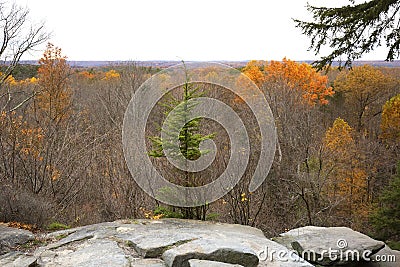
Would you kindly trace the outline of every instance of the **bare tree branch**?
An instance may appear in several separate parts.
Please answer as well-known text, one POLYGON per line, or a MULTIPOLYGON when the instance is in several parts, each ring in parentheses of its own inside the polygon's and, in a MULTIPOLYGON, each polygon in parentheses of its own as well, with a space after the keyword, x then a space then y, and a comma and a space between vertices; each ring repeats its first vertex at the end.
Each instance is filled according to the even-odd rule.
MULTIPOLYGON (((15 3, 11 4, 4 2, 0 2, 0 30, 0 57, 0 66, 2 67, 2 71, 0 74, 0 92, 4 89, 6 80, 13 72, 15 68, 24 54, 32 50, 39 45, 45 42, 50 38, 50 34, 45 31, 44 23, 34 24, 29 17, 29 9, 18 6, 15 3)), ((16 107, 20 107, 20 104, 28 101, 30 97, 17 104, 16 107)), ((7 92, 9 100, 11 99, 11 93, 7 92)), ((14 106, 8 110, 15 110, 14 106)))

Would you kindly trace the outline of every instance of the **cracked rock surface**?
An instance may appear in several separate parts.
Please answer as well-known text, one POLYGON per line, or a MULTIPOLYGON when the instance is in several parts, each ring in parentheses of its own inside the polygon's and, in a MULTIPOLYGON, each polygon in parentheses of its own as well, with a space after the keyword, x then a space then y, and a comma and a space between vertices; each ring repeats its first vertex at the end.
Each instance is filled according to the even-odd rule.
POLYGON ((8 252, 18 245, 24 244, 34 239, 34 235, 29 231, 20 229, 12 228, 1 225, 0 226, 0 255, 8 252))
POLYGON ((61 266, 88 267, 104 266, 109 267, 138 267, 142 266, 157 267, 264 267, 286 267, 314 266, 297 255, 304 251, 314 251, 319 259, 306 258, 317 266, 388 267, 399 266, 400 252, 390 249, 383 243, 360 233, 344 227, 323 227, 307 226, 291 230, 272 240, 266 238, 261 230, 247 226, 190 220, 170 219, 160 220, 122 220, 91 225, 34 236, 31 232, 3 226, 0 229, 0 243, 2 249, 0 253, 0 267, 57 267, 61 266), (323 253, 330 248, 335 249, 336 253, 342 253, 348 250, 357 252, 361 254, 366 251, 371 251, 371 262, 354 262, 337 257, 333 259, 323 253), (377 260, 394 256, 395 262, 381 262, 377 260), (346 242, 340 251, 339 245, 338 240, 346 242))
POLYGON ((260 257, 262 251, 266 248, 287 251, 289 256, 289 250, 281 245, 264 237, 263 233, 258 229, 246 226, 189 220, 168 219, 160 220, 122 220, 86 226, 54 232, 42 237, 46 240, 51 240, 44 246, 38 248, 31 253, 24 253, 17 251, 12 251, 0 256, 0 266, 19 266, 24 267, 42 266, 46 267, 61 266, 88 267, 93 266, 129 267, 140 266, 166 267, 215 266, 242 266, 246 267, 261 266, 313 266, 300 258, 272 258, 260 257))

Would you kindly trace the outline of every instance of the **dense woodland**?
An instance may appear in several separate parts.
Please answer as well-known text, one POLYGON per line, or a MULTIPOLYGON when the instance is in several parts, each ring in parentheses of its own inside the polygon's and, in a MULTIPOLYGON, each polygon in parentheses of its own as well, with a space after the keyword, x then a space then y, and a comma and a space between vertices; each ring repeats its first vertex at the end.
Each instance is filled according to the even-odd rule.
MULTIPOLYGON (((305 225, 336 226, 348 226, 381 239, 399 241, 400 237, 400 164, 400 68, 373 67, 366 65, 340 71, 334 67, 318 72, 308 64, 295 62, 285 58, 281 61, 252 61, 239 69, 257 84, 267 99, 274 115, 278 138, 275 160, 266 180, 257 191, 250 193, 247 185, 254 169, 250 164, 241 182, 222 199, 190 211, 177 207, 169 207, 149 197, 136 185, 127 168, 122 148, 121 131, 125 109, 131 97, 143 82, 161 69, 142 66, 136 63, 89 69, 71 68, 59 48, 49 44, 38 66, 20 65, 2 83, 0 126, 0 221, 9 222, 14 221, 28 223, 43 229, 51 223, 57 222, 72 226, 82 225, 124 218, 144 218, 157 219, 165 217, 193 218, 258 226, 269 236, 274 236, 288 229, 305 225)), ((245 120, 251 126, 252 116, 241 99, 226 93, 221 88, 206 88, 204 92, 231 104, 245 120)), ((220 151, 212 170, 195 177, 199 185, 213 179, 222 171, 226 163, 226 157, 220 151)), ((225 146, 226 136, 220 126, 209 123, 199 131, 215 133, 216 142, 225 146)), ((153 158, 161 172, 180 178, 181 173, 166 165, 162 158, 153 158)), ((157 135, 155 126, 163 110, 155 108, 149 124, 149 136, 157 135)), ((257 140, 252 144, 251 161, 257 161, 257 140)), ((179 96, 182 88, 177 88, 175 95, 179 96)))

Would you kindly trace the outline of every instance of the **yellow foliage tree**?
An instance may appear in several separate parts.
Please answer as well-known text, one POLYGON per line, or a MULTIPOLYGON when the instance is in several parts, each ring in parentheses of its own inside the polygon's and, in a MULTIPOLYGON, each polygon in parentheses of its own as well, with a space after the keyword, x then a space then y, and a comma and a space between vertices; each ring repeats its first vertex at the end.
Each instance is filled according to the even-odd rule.
POLYGON ((34 128, 26 127, 26 123, 25 121, 24 126, 20 131, 20 144, 19 142, 20 149, 22 156, 29 157, 31 157, 40 161, 44 160, 41 154, 40 155, 41 151, 44 134, 42 128, 38 127, 39 128, 34 128))
POLYGON ((120 78, 120 74, 113 69, 109 70, 109 71, 105 73, 105 78, 104 76, 103 80, 107 80, 118 79, 120 78))
POLYGON ((343 216, 348 216, 354 224, 366 219, 368 215, 369 205, 368 201, 367 182, 368 177, 359 154, 356 149, 356 143, 353 137, 353 129, 349 126, 347 122, 338 117, 326 132, 324 139, 324 146, 326 151, 328 169, 332 169, 332 174, 325 192, 325 195, 329 198, 331 202, 337 203, 337 214, 343 216))
POLYGON ((390 142, 394 142, 398 144, 400 143, 400 94, 393 97, 385 103, 383 107, 382 118, 380 128, 381 126, 381 138, 385 140, 390 142))
POLYGON ((394 85, 394 80, 377 69, 369 65, 364 65, 355 67, 347 72, 341 72, 334 81, 334 85, 335 91, 342 93, 344 95, 347 108, 351 110, 352 114, 349 118, 355 118, 354 124, 358 133, 365 129, 365 123, 376 114, 380 112, 382 103, 378 102, 387 96, 388 92, 394 85))
POLYGON ((9 183, 19 186, 23 186, 27 181, 31 191, 37 194, 41 189, 41 185, 39 182, 35 183, 30 174, 37 174, 29 168, 34 165, 36 171, 43 161, 43 152, 44 134, 42 128, 31 125, 20 115, 17 115, 15 111, 9 113, 3 112, 0 113, 0 138, 1 144, 0 149, 2 156, 4 169, 3 170, 4 179, 9 183), (23 161, 22 166, 18 164, 23 161))
MULTIPOLYGON (((10 74, 4 81, 4 83, 10 85, 14 85, 18 84, 18 83, 12 75, 10 74)), ((0 73, 0 77, 3 76, 5 75, 1 72, 0 73)))
POLYGON ((334 156, 340 156, 340 155, 344 158, 350 157, 349 151, 354 150, 354 141, 352 135, 352 129, 342 118, 337 118, 334 122, 332 126, 328 128, 326 132, 324 141, 326 148, 331 152, 335 152, 334 156))

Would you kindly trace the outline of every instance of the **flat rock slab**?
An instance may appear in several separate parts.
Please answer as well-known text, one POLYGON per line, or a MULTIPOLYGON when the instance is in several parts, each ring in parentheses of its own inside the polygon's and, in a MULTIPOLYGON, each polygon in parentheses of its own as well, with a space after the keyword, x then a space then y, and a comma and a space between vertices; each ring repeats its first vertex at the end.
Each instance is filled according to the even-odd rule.
POLYGON ((308 226, 294 229, 282 234, 276 241, 282 243, 290 249, 294 249, 304 258, 310 262, 322 265, 343 265, 358 262, 362 262, 364 258, 369 258, 380 250, 386 245, 383 242, 375 240, 363 234, 346 227, 323 227, 308 226))
MULTIPOLYGON (((170 250, 186 254, 184 255, 179 255, 176 260, 184 258, 185 265, 189 259, 216 260, 215 256, 220 254, 211 248, 210 243, 214 243, 214 248, 219 247, 221 253, 225 250, 243 255, 243 251, 250 252, 254 255, 262 255, 261 261, 260 259, 258 266, 273 266, 270 264, 275 264, 275 266, 312 266, 304 260, 296 255, 290 258, 290 251, 285 247, 266 238, 260 230, 252 227, 239 225, 217 223, 189 220, 165 219, 164 220, 148 221, 143 220, 130 222, 125 220, 121 221, 127 223, 120 226, 115 230, 118 232, 117 238, 126 242, 131 246, 144 258, 155 257, 169 257, 171 251, 164 255, 164 252, 170 250), (282 252, 286 255, 282 257, 276 257, 273 255, 267 258, 262 253, 265 248, 278 252, 282 252), (208 246, 202 247, 201 253, 198 252, 200 248, 195 245, 200 243, 203 245, 207 242, 208 246), (189 247, 194 250, 190 252, 185 248, 189 247)), ((170 266, 175 261, 168 258, 167 266, 170 266)), ((225 262, 232 262, 232 261, 219 259, 218 261, 225 262)))
MULTIPOLYGON (((372 239, 348 228, 340 227, 325 228, 321 227, 306 227, 295 229, 283 234, 277 239, 278 243, 264 237, 263 233, 258 229, 246 226, 190 220, 168 219, 160 220, 122 220, 91 225, 46 234, 41 237, 48 245, 37 248, 32 254, 27 254, 17 251, 10 251, 0 256, 0 266, 35 267, 75 266, 80 267, 86 266, 137 267, 143 266, 156 267, 170 267, 174 266, 185 267, 217 266, 226 267, 232 266, 255 267, 307 267, 314 266, 296 254, 303 251, 312 251, 316 254, 324 255, 323 251, 336 250, 340 253, 353 250, 361 255, 366 251, 371 251, 371 262, 352 262, 352 266, 379 267, 399 266, 400 252, 384 247, 384 243, 372 239), (383 256, 390 260, 377 262, 383 256)), ((33 234, 28 231, 4 227, 0 229, 0 240, 2 247, 8 250, 34 239, 33 234)), ((322 256, 320 261, 314 261, 319 263, 336 265, 349 263, 349 261, 329 260, 322 256)))
MULTIPOLYGON (((289 250, 285 247, 264 237, 263 233, 258 229, 246 226, 190 220, 170 219, 161 220, 122 220, 86 226, 53 232, 42 237, 49 243, 45 246, 37 248, 31 256, 21 255, 13 257, 7 255, 7 262, 16 263, 18 258, 31 261, 41 267, 70 266, 84 267, 89 266, 134 267, 147 266, 151 267, 192 266, 241 266, 245 267, 262 266, 289 266, 293 267, 304 266, 313 266, 298 257, 294 260, 290 258, 264 257, 263 252, 265 248, 272 250, 283 251, 289 256, 289 250)), ((24 267, 30 266, 26 263, 24 267)))
POLYGON ((120 248, 116 241, 97 239, 92 239, 92 240, 77 245, 54 249, 54 253, 48 253, 48 251, 43 251, 39 257, 38 263, 40 266, 51 267, 55 266, 76 267, 96 267, 100 266, 117 267, 130 266, 129 258, 125 255, 124 251, 120 248))
POLYGON ((26 267, 33 266, 37 263, 37 259, 35 257, 16 251, 14 251, 0 256, 0 266, 5 267, 26 267))
POLYGON ((183 232, 171 233, 164 230, 154 230, 152 232, 124 238, 124 240, 128 240, 140 255, 145 258, 156 258, 161 256, 165 250, 169 249, 171 246, 175 246, 198 238, 194 233, 187 233, 183 232))
POLYGON ((234 240, 212 239, 199 239, 178 246, 164 252, 162 257, 168 266, 175 267, 190 267, 189 260, 192 259, 208 260, 233 264, 237 264, 248 267, 254 267, 258 266, 259 260, 257 253, 247 246, 242 246, 240 243, 232 242, 234 240))
POLYGON ((0 226, 0 255, 4 254, 10 251, 18 245, 21 245, 33 240, 34 240, 34 236, 32 232, 26 230, 9 227, 1 225, 0 226))

